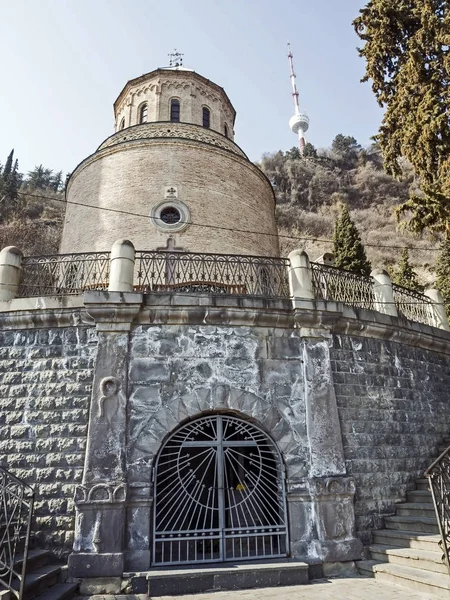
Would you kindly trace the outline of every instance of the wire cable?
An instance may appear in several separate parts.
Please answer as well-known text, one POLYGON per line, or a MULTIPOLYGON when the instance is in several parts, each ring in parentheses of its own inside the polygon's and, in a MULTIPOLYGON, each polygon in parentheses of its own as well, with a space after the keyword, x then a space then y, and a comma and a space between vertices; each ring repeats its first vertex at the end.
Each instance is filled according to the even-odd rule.
MULTIPOLYGON (((333 239, 326 239, 302 236, 296 236, 243 229, 232 228, 218 225, 214 225, 181 220, 176 223, 189 225, 204 228, 208 228, 238 233, 253 234, 263 236, 287 239, 298 241, 306 241, 324 243, 333 243, 333 239)), ((68 200, 30 193, 18 192, 19 196, 28 196, 36 198, 49 200, 72 205, 126 215, 142 218, 149 220, 157 220, 164 221, 159 217, 151 217, 150 215, 119 209, 96 206, 68 200)), ((440 247, 424 247, 410 246, 390 245, 363 243, 367 247, 404 250, 402 249, 440 252, 440 247)))

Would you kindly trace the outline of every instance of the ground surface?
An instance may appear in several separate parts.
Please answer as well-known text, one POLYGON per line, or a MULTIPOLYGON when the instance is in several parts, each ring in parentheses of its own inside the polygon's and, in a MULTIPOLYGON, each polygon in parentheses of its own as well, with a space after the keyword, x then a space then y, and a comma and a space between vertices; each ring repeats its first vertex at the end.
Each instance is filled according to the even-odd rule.
MULTIPOLYGON (((315 581, 308 585, 229 591, 179 596, 166 596, 155 598, 155 600, 436 600, 437 597, 413 592, 409 589, 394 585, 381 583, 372 578, 341 578, 343 579, 323 580, 315 581)), ((89 597, 89 600, 148 600, 146 595, 96 595, 89 597)))

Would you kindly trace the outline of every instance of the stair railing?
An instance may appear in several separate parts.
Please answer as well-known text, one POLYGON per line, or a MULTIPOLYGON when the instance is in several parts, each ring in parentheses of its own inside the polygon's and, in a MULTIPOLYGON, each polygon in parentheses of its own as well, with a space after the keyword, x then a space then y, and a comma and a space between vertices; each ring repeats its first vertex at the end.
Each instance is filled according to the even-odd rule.
POLYGON ((24 588, 33 511, 34 499, 34 489, 0 466, 0 588, 3 587, 10 591, 18 600, 22 600, 24 588))
POLYGON ((425 472, 425 477, 428 479, 438 524, 439 531, 441 539, 439 543, 443 552, 442 560, 446 565, 450 576, 450 472, 450 445, 430 466, 425 472))

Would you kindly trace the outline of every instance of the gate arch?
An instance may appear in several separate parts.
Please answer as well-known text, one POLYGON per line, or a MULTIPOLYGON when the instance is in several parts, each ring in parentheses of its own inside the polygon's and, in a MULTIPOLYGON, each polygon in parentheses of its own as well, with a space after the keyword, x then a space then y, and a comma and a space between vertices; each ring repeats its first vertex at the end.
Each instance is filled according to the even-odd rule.
POLYGON ((162 565, 247 560, 286 556, 288 547, 288 533, 283 460, 277 447, 271 438, 255 424, 233 415, 215 413, 192 420, 176 429, 161 447, 155 462, 153 517, 153 564, 162 565))

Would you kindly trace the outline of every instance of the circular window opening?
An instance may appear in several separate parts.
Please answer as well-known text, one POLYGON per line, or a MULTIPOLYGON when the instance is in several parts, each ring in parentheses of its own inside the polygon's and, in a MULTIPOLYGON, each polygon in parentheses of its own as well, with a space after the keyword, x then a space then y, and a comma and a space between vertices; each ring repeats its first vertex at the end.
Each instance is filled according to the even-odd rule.
POLYGON ((178 223, 181 219, 181 215, 179 211, 174 207, 166 207, 161 211, 160 215, 160 219, 165 223, 171 225, 169 224, 174 224, 178 223))

